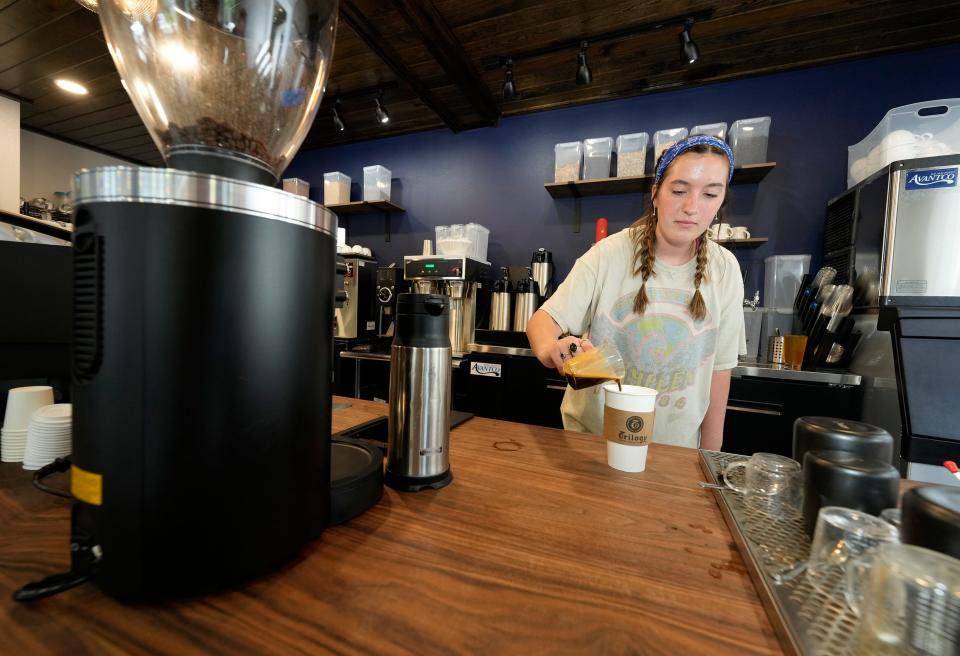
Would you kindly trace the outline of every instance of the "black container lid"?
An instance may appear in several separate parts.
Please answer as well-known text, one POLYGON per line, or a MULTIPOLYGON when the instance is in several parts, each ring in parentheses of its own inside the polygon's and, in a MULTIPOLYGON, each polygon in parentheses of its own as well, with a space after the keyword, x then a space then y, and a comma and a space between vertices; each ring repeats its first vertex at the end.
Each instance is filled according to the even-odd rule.
POLYGON ((955 558, 960 558, 960 487, 930 485, 909 490, 903 495, 902 504, 901 537, 904 543, 917 545, 941 552, 955 558))
POLYGON ((533 252, 531 263, 541 263, 543 262, 552 263, 552 253, 544 248, 541 248, 533 252))
POLYGON ((805 416, 797 419, 793 427, 793 457, 799 462, 803 463, 804 454, 810 450, 827 450, 848 451, 866 457, 891 462, 893 457, 893 438, 885 429, 869 424, 852 420, 819 416, 805 416))
POLYGON ((518 294, 529 293, 533 293, 539 295, 539 284, 532 276, 532 272, 528 266, 527 271, 528 277, 519 281, 516 286, 516 291, 518 294))
POLYGON ((492 290, 495 293, 500 293, 505 292, 509 293, 513 292, 513 285, 509 278, 509 272, 507 267, 501 267, 502 277, 494 282, 492 290))
POLYGON ((402 346, 430 348, 451 346, 449 335, 449 299, 446 295, 431 294, 401 293, 397 296, 395 344, 402 346))
POLYGON ((347 521, 364 513, 378 502, 383 492, 383 455, 380 449, 357 440, 338 438, 331 441, 331 485, 329 525, 336 525, 347 521))

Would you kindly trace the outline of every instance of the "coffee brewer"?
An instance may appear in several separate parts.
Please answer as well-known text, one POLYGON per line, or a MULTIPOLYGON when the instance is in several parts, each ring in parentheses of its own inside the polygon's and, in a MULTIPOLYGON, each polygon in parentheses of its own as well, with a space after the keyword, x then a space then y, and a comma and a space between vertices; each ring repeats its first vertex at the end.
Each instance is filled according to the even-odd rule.
POLYGON ((458 356, 468 352, 468 346, 474 342, 475 331, 477 294, 481 279, 489 267, 487 263, 467 257, 421 256, 405 256, 404 261, 404 278, 412 282, 415 293, 439 293, 449 297, 449 333, 453 355, 458 356))
POLYGON ((72 571, 21 589, 18 599, 44 597, 91 578, 105 591, 120 598, 158 597, 207 590, 270 570, 296 554, 322 531, 329 513, 332 326, 336 217, 320 205, 273 187, 307 134, 324 92, 335 36, 337 2, 328 0, 217 2, 158 1, 137 12, 115 0, 100 0, 99 15, 109 49, 133 103, 170 168, 115 166, 80 171, 75 179, 73 388, 72 571))

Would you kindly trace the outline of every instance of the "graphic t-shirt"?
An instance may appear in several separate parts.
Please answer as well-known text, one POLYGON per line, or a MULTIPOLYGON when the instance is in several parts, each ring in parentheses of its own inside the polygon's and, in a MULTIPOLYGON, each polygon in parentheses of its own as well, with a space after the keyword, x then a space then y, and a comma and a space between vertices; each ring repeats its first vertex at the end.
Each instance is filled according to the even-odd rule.
MULTIPOLYGON (((712 372, 734 368, 739 354, 747 352, 742 309, 743 284, 739 265, 732 253, 708 239, 707 244, 707 275, 700 288, 708 311, 703 321, 695 321, 687 308, 694 291, 695 258, 677 267, 655 261, 653 275, 647 281, 648 306, 642 317, 633 312, 634 300, 643 280, 633 274, 633 245, 628 228, 602 240, 577 260, 569 275, 542 307, 566 333, 588 337, 596 347, 608 340, 618 348, 627 367, 624 383, 652 388, 658 391, 653 441, 689 447, 699 447, 699 429, 708 407, 712 372)), ((565 429, 601 434, 603 425, 603 393, 600 385, 580 390, 567 387, 561 407, 565 429)))

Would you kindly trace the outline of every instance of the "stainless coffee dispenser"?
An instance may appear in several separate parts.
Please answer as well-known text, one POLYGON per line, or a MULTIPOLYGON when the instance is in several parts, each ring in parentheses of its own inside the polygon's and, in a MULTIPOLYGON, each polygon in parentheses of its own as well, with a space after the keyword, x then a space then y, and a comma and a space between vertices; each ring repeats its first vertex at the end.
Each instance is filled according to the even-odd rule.
POLYGON ((404 261, 404 278, 412 282, 414 291, 425 294, 427 289, 432 293, 446 295, 449 299, 449 336, 453 354, 458 356, 468 352, 468 345, 474 342, 477 292, 481 279, 488 268, 489 264, 467 257, 423 256, 405 256, 404 261))
POLYGON ((532 276, 538 285, 541 298, 546 299, 552 294, 553 288, 553 276, 554 268, 552 260, 552 253, 544 248, 540 248, 532 254, 531 265, 532 276))
POLYGON ((507 267, 501 267, 502 277, 493 284, 489 325, 489 330, 506 331, 511 330, 511 318, 513 295, 513 286, 510 280, 507 267))
POLYGON ((343 306, 335 309, 334 337, 341 339, 353 339, 370 338, 377 334, 378 305, 377 298, 377 263, 363 258, 347 257, 345 261, 344 288, 346 299, 343 306))
POLYGON ((444 295, 422 294, 401 294, 398 298, 396 312, 396 333, 391 349, 391 359, 388 428, 388 449, 385 483, 393 488, 405 491, 441 488, 452 481, 448 458, 452 371, 452 356, 449 338, 450 298, 444 295))
POLYGON ((524 332, 528 321, 539 307, 540 292, 538 282, 534 279, 530 266, 527 269, 527 278, 518 282, 516 288, 514 308, 513 329, 516 332, 524 332))

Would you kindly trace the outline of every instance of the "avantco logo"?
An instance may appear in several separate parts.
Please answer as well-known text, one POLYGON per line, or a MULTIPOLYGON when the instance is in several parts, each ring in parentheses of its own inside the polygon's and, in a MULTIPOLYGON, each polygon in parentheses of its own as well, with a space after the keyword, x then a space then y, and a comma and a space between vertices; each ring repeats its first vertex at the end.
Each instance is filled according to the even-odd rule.
POLYGON ((957 188, 958 168, 954 168, 944 169, 915 170, 908 172, 906 180, 906 190, 916 190, 940 188, 957 188))

